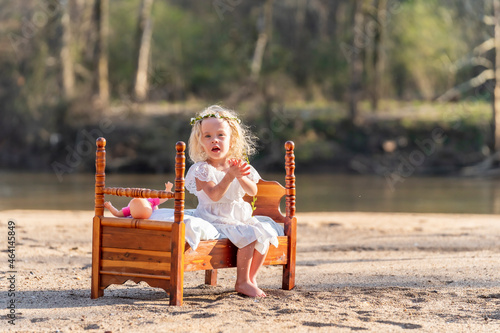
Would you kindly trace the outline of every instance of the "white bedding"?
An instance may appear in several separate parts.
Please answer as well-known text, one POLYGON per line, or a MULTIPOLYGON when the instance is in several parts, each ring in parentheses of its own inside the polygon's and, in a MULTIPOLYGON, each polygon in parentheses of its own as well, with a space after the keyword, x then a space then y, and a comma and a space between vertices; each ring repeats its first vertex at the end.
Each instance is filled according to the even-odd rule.
MULTIPOLYGON (((201 240, 210 240, 222 238, 226 238, 224 234, 219 233, 211 223, 205 220, 193 216, 195 210, 189 209, 184 211, 185 235, 186 240, 193 250, 196 250, 201 240)), ((154 211, 149 219, 155 220, 174 222, 174 209, 166 208, 162 208, 154 211)), ((270 224, 277 232, 279 236, 284 236, 284 232, 283 227, 267 216, 254 216, 261 222, 270 224)))

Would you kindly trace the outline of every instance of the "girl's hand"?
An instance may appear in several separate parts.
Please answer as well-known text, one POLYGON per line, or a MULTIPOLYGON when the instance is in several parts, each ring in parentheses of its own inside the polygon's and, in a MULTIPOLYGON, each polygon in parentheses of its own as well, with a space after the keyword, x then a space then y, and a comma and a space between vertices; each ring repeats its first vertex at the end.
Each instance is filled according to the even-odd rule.
POLYGON ((250 175, 251 168, 249 164, 242 160, 237 160, 233 159, 229 161, 230 167, 228 173, 236 178, 244 190, 246 194, 251 196, 255 196, 258 190, 256 183, 246 176, 250 175))
POLYGON ((232 159, 228 161, 230 166, 228 172, 228 173, 238 179, 241 179, 242 177, 250 175, 250 166, 245 162, 242 160, 232 159))

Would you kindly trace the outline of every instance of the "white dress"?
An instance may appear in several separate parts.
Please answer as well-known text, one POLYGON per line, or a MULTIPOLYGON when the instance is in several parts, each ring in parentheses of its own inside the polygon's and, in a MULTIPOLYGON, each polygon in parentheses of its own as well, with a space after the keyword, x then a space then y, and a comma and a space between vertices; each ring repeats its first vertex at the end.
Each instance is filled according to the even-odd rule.
MULTIPOLYGON (((186 185, 186 189, 197 196, 199 203, 193 215, 210 222, 219 232, 227 237, 233 244, 239 248, 244 247, 252 242, 256 241, 255 249, 262 254, 266 253, 270 245, 278 246, 277 232, 270 224, 260 222, 252 215, 252 209, 251 205, 243 200, 245 192, 239 183, 237 179, 233 180, 224 196, 217 202, 212 201, 209 197, 203 190, 197 191, 196 178, 206 182, 211 181, 217 184, 223 179, 226 173, 217 169, 206 162, 196 162, 188 171, 185 179, 186 185)), ((260 178, 259 174, 252 166, 248 177, 253 181, 257 183, 260 178)))

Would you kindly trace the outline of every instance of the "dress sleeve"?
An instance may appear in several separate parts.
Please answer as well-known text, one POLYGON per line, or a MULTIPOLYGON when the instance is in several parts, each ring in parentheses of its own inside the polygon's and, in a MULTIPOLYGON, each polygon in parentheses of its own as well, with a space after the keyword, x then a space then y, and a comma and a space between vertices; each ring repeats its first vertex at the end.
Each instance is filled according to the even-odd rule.
POLYGON ((207 182, 210 181, 217 183, 217 180, 213 171, 206 162, 198 162, 191 166, 187 173, 185 180, 185 186, 188 191, 193 194, 197 194, 196 179, 207 182))
POLYGON ((246 176, 250 179, 256 183, 261 179, 260 175, 259 174, 254 167, 250 165, 250 175, 246 176))

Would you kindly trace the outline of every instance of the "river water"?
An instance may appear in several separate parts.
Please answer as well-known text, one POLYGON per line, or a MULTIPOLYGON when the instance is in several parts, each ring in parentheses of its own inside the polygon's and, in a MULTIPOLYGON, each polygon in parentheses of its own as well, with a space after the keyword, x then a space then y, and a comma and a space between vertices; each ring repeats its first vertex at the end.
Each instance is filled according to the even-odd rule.
MULTIPOLYGON (((491 214, 500 212, 500 179, 492 178, 421 177, 416 176, 405 178, 400 182, 391 185, 383 176, 373 176, 345 174, 297 174, 297 212, 338 211, 391 212, 452 213, 470 213, 491 214)), ((30 173, 0 172, 0 210, 17 209, 93 210, 94 190, 94 174, 77 174, 65 175, 59 180, 54 173, 30 173)), ((174 180, 173 175, 139 175, 107 174, 106 186, 141 187, 164 190, 163 182, 174 180)), ((117 207, 127 205, 128 198, 106 197, 117 207)), ((265 175, 264 179, 277 180, 284 185, 284 175, 265 175)), ((187 195, 186 208, 196 207, 196 199, 191 195, 187 195)), ((160 207, 173 207, 173 202, 169 201, 160 207)))

